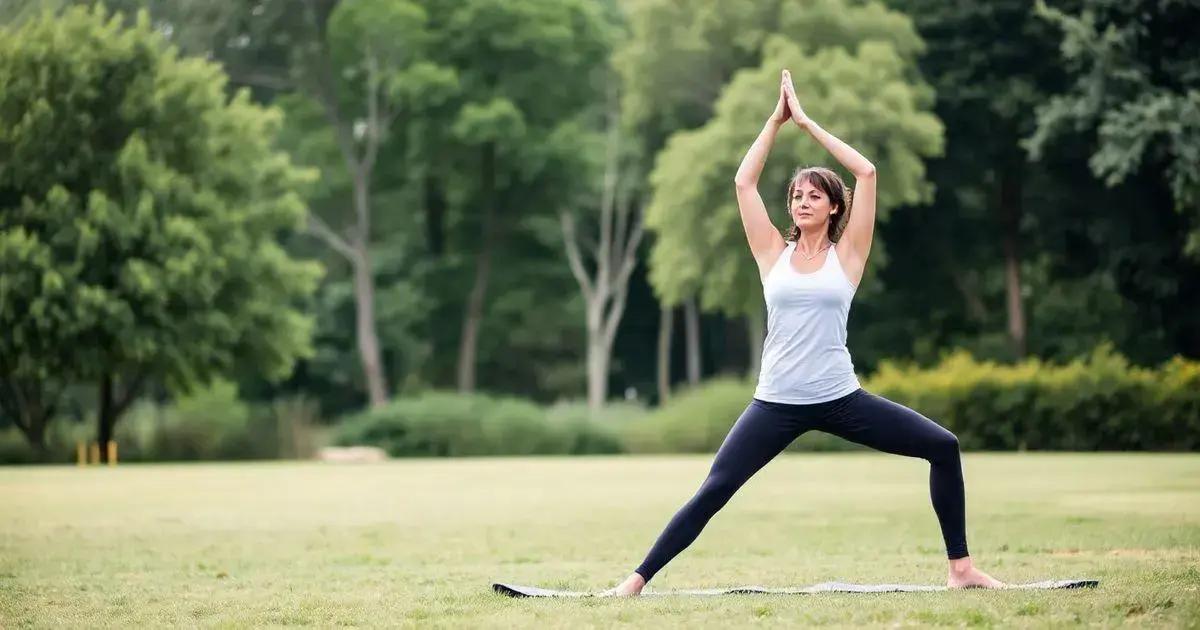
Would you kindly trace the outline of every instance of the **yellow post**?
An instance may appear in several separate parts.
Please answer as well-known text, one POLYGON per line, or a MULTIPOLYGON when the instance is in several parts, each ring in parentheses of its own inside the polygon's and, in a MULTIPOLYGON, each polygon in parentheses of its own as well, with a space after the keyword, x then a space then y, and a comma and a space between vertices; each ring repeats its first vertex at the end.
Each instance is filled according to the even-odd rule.
POLYGON ((107 450, 108 466, 114 466, 117 464, 117 445, 115 441, 111 440, 107 442, 107 450))
POLYGON ((99 446, 98 442, 92 442, 89 446, 89 462, 92 464, 98 464, 100 459, 100 453, 99 446))
POLYGON ((85 444, 81 441, 77 441, 77 465, 82 467, 87 465, 87 454, 85 444))

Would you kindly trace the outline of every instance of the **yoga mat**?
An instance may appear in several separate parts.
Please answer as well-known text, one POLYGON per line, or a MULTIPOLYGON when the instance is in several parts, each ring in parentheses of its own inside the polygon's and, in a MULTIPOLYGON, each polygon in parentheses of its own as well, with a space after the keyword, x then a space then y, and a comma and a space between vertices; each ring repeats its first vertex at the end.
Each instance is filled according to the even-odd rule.
MULTIPOLYGON (((804 587, 782 588, 769 588, 761 586, 745 586, 726 588, 655 591, 647 589, 640 596, 661 596, 680 595, 703 596, 739 594, 787 594, 925 592, 951 590, 944 586, 897 584, 857 584, 837 582, 827 582, 804 587)), ((513 597, 561 597, 565 598, 600 597, 600 593, 547 589, 538 587, 503 583, 493 583, 492 588, 497 593, 513 597)), ((1099 580, 1077 579, 1063 579, 1020 584, 1011 584, 1000 590, 1025 590, 1070 589, 1096 587, 1099 580)))

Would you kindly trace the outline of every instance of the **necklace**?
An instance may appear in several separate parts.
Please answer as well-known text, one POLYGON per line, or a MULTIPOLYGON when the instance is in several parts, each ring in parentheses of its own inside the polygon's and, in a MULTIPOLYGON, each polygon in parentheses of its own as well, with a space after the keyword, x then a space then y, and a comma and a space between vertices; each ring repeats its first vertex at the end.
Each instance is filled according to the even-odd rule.
MULTIPOLYGON (((815 252, 806 256, 802 253, 799 254, 801 258, 806 261, 813 259, 817 255, 829 247, 829 243, 826 246, 822 247, 815 252)), ((797 245, 798 248, 798 242, 797 245)))

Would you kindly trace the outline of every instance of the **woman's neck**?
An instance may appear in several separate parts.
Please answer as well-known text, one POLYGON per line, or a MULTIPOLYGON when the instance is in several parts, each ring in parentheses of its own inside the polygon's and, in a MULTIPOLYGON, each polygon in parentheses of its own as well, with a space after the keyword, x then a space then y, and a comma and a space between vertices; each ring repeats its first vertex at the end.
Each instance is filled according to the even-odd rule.
POLYGON ((802 230, 798 238, 796 247, 800 252, 808 254, 818 251, 827 245, 827 231, 823 229, 807 231, 802 230))

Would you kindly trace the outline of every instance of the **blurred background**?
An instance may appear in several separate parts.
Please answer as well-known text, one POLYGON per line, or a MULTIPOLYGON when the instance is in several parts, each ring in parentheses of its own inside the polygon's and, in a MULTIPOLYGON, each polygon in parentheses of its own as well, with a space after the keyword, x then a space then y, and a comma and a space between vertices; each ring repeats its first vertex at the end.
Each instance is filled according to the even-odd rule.
MULTIPOLYGON (((714 450, 751 397, 765 330, 761 288, 737 213, 731 178, 776 103, 779 71, 788 67, 808 115, 872 159, 880 171, 879 218, 871 262, 850 314, 849 346, 863 384, 952 428, 968 450, 1195 450, 1200 443, 1200 33, 1200 5, 1190 1, 649 0, 3 0, 0 14, 0 463, 71 462, 81 444, 116 442, 122 461, 309 458, 331 445, 379 447, 392 456, 702 452, 714 450)), ((774 221, 785 229, 784 187, 795 166, 837 164, 796 126, 782 130, 760 184, 774 221)), ((793 449, 851 449, 833 438, 809 435, 793 449)))

